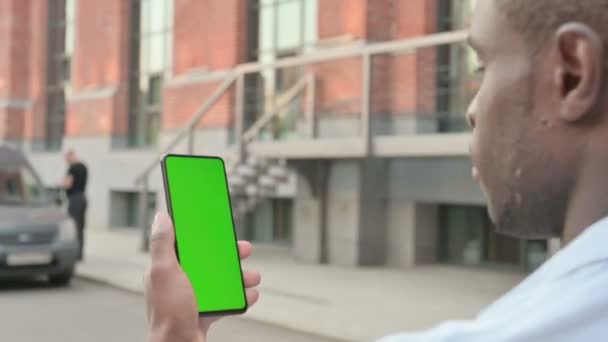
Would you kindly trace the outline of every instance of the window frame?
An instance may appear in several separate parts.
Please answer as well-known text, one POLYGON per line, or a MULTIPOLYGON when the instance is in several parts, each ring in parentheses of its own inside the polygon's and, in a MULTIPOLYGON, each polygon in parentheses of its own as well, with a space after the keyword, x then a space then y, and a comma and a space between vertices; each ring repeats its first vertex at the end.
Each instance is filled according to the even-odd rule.
POLYGON ((71 93, 71 80, 73 73, 73 67, 72 62, 75 45, 77 0, 49 0, 47 19, 47 43, 46 60, 47 71, 45 83, 45 95, 46 99, 44 135, 39 146, 33 145, 34 149, 39 148, 44 151, 56 151, 61 150, 65 134, 66 118, 68 106, 68 100, 71 93), (70 45, 73 51, 67 50, 70 45))
POLYGON ((173 0, 130 0, 131 22, 129 33, 129 89, 126 139, 125 143, 126 147, 132 149, 153 147, 157 144, 161 128, 164 83, 171 75, 173 47, 172 49, 174 20, 173 15, 173 0), (160 39, 162 52, 161 68, 153 71, 150 66, 148 57, 153 54, 142 51, 149 46, 154 39, 160 39), (150 17, 152 8, 145 4, 153 4, 157 2, 163 5, 162 11, 157 13, 162 13, 162 20, 158 29, 152 26, 150 17), (160 79, 158 87, 159 92, 156 103, 149 104, 150 86, 152 78, 160 79))

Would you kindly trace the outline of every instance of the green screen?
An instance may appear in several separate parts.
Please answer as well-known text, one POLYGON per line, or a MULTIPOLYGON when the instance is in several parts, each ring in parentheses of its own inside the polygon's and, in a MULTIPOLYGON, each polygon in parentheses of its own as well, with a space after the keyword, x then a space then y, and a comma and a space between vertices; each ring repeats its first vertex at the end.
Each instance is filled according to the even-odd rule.
POLYGON ((236 242, 224 165, 220 158, 179 156, 171 155, 165 158, 166 185, 170 198, 170 203, 176 234, 178 256, 183 270, 190 279, 196 296, 199 312, 203 313, 208 312, 242 310, 246 307, 240 264, 236 242))

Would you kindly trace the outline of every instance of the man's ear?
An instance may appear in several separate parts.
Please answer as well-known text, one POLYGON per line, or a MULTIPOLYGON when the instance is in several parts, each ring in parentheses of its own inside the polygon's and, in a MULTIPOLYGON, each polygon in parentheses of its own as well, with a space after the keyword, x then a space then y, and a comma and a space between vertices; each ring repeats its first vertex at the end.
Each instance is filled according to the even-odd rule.
POLYGON ((555 38, 557 52, 557 61, 554 80, 561 93, 560 117, 567 121, 574 122, 582 119, 588 115, 598 100, 603 81, 603 46, 602 41, 597 33, 587 25, 579 23, 568 23, 563 25, 557 30, 555 38))

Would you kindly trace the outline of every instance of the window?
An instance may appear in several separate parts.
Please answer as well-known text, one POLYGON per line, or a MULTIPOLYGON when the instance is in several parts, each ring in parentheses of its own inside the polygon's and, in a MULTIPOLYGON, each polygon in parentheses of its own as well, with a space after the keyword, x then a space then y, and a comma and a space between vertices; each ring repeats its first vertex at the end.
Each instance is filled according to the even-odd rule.
POLYGON ((293 204, 291 200, 287 199, 267 199, 260 203, 256 209, 247 215, 245 234, 245 238, 254 242, 269 243, 280 245, 287 245, 291 244, 292 238, 292 226, 293 204))
POLYGON ((130 104, 128 122, 128 136, 127 143, 129 147, 141 147, 154 145, 157 141, 161 120, 163 83, 169 72, 171 63, 173 12, 173 0, 132 0, 131 40, 130 69, 130 104))
POLYGON ((62 146, 62 140, 65 132, 66 98, 71 92, 71 63, 74 50, 74 33, 76 0, 49 0, 48 15, 48 48, 46 93, 47 101, 45 135, 42 145, 42 150, 60 150, 62 146))
MULTIPOLYGON (((443 132, 460 132, 469 130, 465 117, 466 110, 477 90, 479 80, 474 74, 477 64, 476 56, 472 50, 463 44, 442 46, 438 48, 437 83, 437 108, 439 116, 439 129, 443 132)), ((466 29, 470 26, 470 21, 476 0, 441 0, 438 9, 438 31, 446 31, 466 29)))
POLYGON ((316 43, 317 37, 317 0, 259 0, 249 9, 254 12, 250 15, 257 18, 256 22, 259 24, 258 34, 255 55, 261 60, 275 56, 279 53, 282 54, 292 52, 302 52, 310 48, 316 43))
POLYGON ((545 260, 547 256, 547 242, 543 240, 521 240, 496 233, 485 207, 469 206, 441 205, 439 209, 440 233, 440 241, 439 258, 441 262, 473 266, 508 267, 515 267, 527 271, 532 271, 539 267, 545 260))
MULTIPOLYGON (((109 218, 110 226, 114 228, 140 228, 140 205, 141 195, 139 192, 119 191, 110 191, 110 205, 109 218)), ((149 192, 147 202, 149 216, 148 218, 148 222, 152 222, 154 213, 156 210, 156 193, 152 192, 149 192)))
POLYGON ((2 166, 0 169, 0 203, 4 205, 36 205, 45 204, 47 199, 45 189, 33 173, 31 169, 25 166, 2 166))
MULTIPOLYGON (((256 61, 268 64, 274 63, 279 59, 295 56, 311 50, 317 42, 317 0, 258 0, 249 2, 249 15, 248 58, 252 61, 256 61)), ((287 90, 299 80, 302 74, 301 67, 294 67, 277 70, 267 69, 259 74, 248 75, 246 82, 245 121, 246 125, 256 120, 262 113, 267 112, 266 106, 278 94, 287 90)))

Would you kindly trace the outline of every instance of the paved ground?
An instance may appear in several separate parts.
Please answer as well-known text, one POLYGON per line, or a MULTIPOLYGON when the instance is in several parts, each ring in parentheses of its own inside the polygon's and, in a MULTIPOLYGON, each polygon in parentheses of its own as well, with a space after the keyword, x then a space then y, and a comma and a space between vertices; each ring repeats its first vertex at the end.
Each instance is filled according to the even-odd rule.
MULTIPOLYGON (((244 269, 256 269, 262 273, 261 296, 259 303, 250 309, 246 316, 265 323, 299 331, 351 341, 372 341, 389 333, 426 329, 446 320, 468 319, 520 281, 524 275, 516 272, 435 265, 403 270, 384 268, 355 268, 320 265, 309 265, 295 261, 287 251, 266 246, 254 246, 254 255, 243 264, 244 269)), ((77 274, 81 277, 113 285, 119 288, 139 292, 143 290, 142 276, 150 256, 137 251, 140 236, 137 232, 107 231, 91 231, 87 234, 87 245, 85 261, 77 266, 77 274)))
MULTIPOLYGON (((99 342, 144 341, 146 325, 144 318, 143 300, 141 296, 100 286, 85 281, 76 281, 68 288, 52 288, 42 281, 1 281, 0 286, 0 340, 19 342, 99 342)), ((210 336, 210 342, 280 341, 301 342, 337 342, 244 319, 230 318, 218 323, 210 336)))

